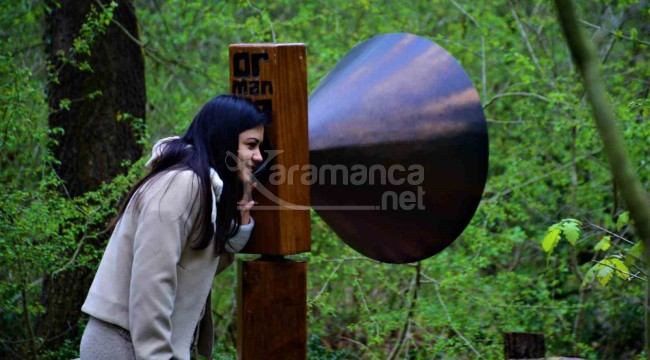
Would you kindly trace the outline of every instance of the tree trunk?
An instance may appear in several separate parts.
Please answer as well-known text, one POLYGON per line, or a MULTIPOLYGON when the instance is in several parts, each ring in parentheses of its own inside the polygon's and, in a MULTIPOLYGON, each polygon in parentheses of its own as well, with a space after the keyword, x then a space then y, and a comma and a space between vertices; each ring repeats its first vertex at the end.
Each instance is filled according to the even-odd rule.
MULTIPOLYGON (((124 172, 121 162, 125 160, 136 161, 142 154, 142 148, 138 143, 132 122, 128 120, 118 121, 118 114, 127 114, 144 120, 146 100, 144 74, 144 62, 142 49, 134 39, 138 39, 138 28, 134 5, 131 0, 117 0, 118 6, 114 11, 113 20, 103 34, 96 34, 91 47, 91 55, 71 54, 77 61, 86 60, 93 71, 82 71, 72 64, 62 64, 56 54, 61 51, 69 55, 75 38, 79 37, 81 27, 86 21, 92 5, 100 14, 110 1, 86 1, 58 0, 59 6, 49 3, 52 10, 46 16, 46 36, 47 52, 50 61, 58 71, 58 83, 50 82, 48 89, 48 99, 51 110, 49 121, 50 128, 61 127, 65 132, 53 135, 58 144, 53 147, 53 153, 60 162, 56 170, 65 185, 65 190, 72 198, 96 189, 103 183, 124 172), (63 99, 71 100, 69 110, 59 109, 63 99), (88 95, 101 91, 101 95, 93 97, 88 95)), ((87 268, 74 268, 44 279, 41 301, 46 310, 44 314, 37 322, 37 335, 45 340, 44 346, 49 349, 55 349, 67 338, 78 336, 77 325, 82 315, 80 310, 95 272, 87 268)), ((103 248, 105 238, 89 243, 94 247, 103 248)))
MULTIPOLYGON (((600 73, 600 63, 592 44, 584 34, 578 20, 575 6, 571 0, 555 0, 559 20, 573 58, 583 79, 588 100, 592 108, 595 122, 601 137, 615 183, 619 186, 620 192, 634 222, 634 227, 643 244, 643 251, 646 262, 646 270, 650 272, 650 198, 635 174, 635 168, 629 159, 624 144, 623 135, 617 124, 613 109, 609 101, 604 81, 600 73)), ((646 276, 645 323, 645 359, 650 360, 650 277, 646 276)))

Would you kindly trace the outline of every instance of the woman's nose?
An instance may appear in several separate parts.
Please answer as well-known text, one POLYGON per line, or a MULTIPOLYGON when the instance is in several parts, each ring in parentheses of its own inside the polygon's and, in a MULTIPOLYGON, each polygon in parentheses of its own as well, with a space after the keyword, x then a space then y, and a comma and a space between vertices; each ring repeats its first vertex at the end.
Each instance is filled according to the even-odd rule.
POLYGON ((262 161, 263 159, 260 151, 259 150, 254 152, 252 157, 252 161, 257 163, 262 161))

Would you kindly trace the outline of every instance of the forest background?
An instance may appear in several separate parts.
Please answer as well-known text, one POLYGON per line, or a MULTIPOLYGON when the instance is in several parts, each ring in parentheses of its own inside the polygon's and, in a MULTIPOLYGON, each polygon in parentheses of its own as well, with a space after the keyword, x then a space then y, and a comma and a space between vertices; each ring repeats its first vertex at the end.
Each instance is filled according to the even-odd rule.
MULTIPOLYGON (((520 331, 544 333, 549 355, 576 356, 593 359, 633 359, 643 357, 645 277, 638 238, 630 227, 628 214, 614 182, 580 82, 551 2, 496 0, 485 2, 456 0, 402 1, 163 1, 88 1, 67 50, 53 54, 52 13, 61 6, 71 6, 68 2, 2 1, 0 7, 0 184, 0 358, 75 358, 85 318, 80 317, 73 293, 82 293, 102 254, 107 235, 104 229, 114 214, 119 197, 143 173, 142 162, 155 139, 181 133, 205 100, 228 91, 228 44, 244 42, 302 42, 308 45, 309 90, 356 44, 382 33, 408 32, 429 38, 448 50, 466 69, 480 94, 488 121, 490 141, 489 177, 483 199, 469 227, 447 250, 418 264, 384 265, 363 257, 344 245, 318 216, 312 212, 312 252, 298 257, 309 261, 309 358, 316 359, 422 359, 503 358, 502 332, 520 331), (107 121, 130 129, 137 156, 123 158, 114 177, 73 194, 57 171, 67 164, 60 156, 64 127, 57 125, 58 116, 109 101, 103 80, 85 84, 82 97, 52 99, 58 88, 66 86, 59 72, 72 69, 93 80, 101 65, 126 55, 118 47, 111 48, 106 39, 119 32, 144 55, 143 89, 147 90, 143 114, 113 107, 107 121), (129 7, 134 7, 138 25, 131 31, 118 17, 129 7), (80 273, 84 274, 77 283, 56 281, 80 273)), ((650 122, 648 47, 650 43, 650 5, 648 1, 577 1, 580 24, 596 47, 607 87, 630 156, 644 188, 649 189, 650 122)), ((232 268, 215 280, 214 300, 216 357, 227 360, 235 355, 235 272, 232 268)), ((119 152, 122 142, 106 150, 119 152)), ((91 120, 81 117, 72 119, 82 124, 91 120)))

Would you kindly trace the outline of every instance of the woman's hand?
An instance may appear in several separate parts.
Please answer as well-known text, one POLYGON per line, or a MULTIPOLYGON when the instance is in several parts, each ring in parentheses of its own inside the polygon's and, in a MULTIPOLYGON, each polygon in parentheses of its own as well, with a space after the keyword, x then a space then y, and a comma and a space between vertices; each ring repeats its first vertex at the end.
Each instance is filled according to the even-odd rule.
POLYGON ((242 199, 238 203, 238 207, 241 213, 241 225, 246 225, 250 223, 250 209, 255 205, 255 201, 252 200, 252 190, 255 188, 256 184, 251 182, 246 182, 244 185, 244 189, 242 199))

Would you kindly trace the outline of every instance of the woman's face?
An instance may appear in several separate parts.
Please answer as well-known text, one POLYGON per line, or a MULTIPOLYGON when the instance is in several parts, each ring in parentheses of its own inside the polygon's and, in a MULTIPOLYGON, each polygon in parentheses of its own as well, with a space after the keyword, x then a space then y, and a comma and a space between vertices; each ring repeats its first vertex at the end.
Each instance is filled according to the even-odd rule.
POLYGON ((264 125, 258 125, 258 126, 244 131, 239 134, 238 156, 239 164, 238 176, 241 181, 246 184, 251 182, 253 167, 263 160, 260 149, 260 145, 264 138, 264 125))

